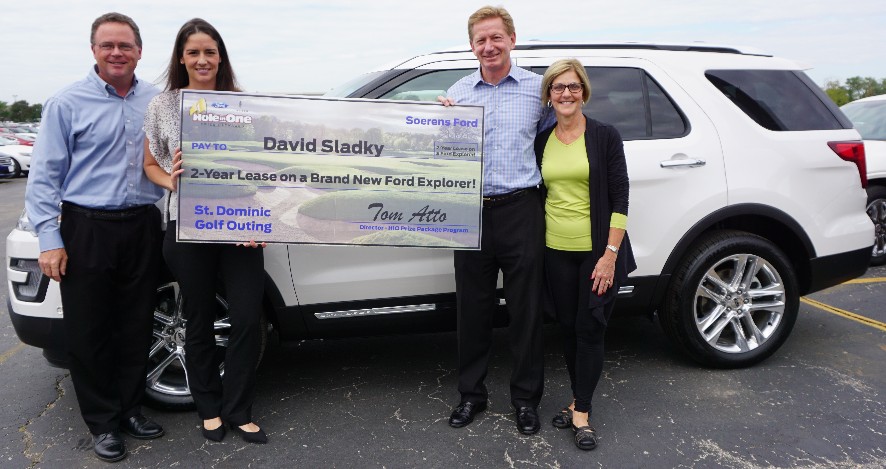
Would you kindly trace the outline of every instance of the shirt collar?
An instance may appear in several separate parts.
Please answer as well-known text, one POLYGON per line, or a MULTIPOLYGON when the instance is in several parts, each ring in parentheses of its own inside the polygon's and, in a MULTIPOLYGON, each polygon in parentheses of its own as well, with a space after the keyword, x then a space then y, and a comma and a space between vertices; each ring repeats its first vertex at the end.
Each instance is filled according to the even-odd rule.
MULTIPOLYGON (((510 79, 518 83, 519 83, 522 77, 520 73, 516 71, 518 68, 514 60, 510 60, 511 66, 507 75, 498 83, 501 84, 510 79)), ((481 84, 487 84, 482 77, 481 69, 479 67, 472 75, 472 80, 475 87, 481 84)))
MULTIPOLYGON (((103 92, 106 96, 115 95, 117 94, 114 88, 100 77, 98 73, 98 64, 93 64, 87 77, 87 79, 103 92)), ((138 76, 134 76, 133 80, 133 84, 130 88, 128 94, 136 94, 139 82, 138 76)))

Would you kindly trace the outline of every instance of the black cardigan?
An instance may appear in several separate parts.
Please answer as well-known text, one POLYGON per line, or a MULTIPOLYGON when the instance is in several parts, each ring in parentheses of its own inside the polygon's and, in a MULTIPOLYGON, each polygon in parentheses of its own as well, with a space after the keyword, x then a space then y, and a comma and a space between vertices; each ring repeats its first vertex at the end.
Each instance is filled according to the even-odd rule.
MULTIPOLYGON (((602 297, 592 293, 590 276, 598 260, 605 252, 605 248, 608 243, 609 223, 613 212, 628 214, 629 196, 629 182, 622 139, 615 127, 586 117, 585 144, 589 165, 589 183, 592 254, 581 266, 580 272, 582 283, 581 296, 588 295, 587 304, 592 308, 607 303, 616 297, 619 285, 625 282, 629 273, 637 268, 627 232, 618 251, 615 266, 615 276, 613 284, 602 297)), ((534 143, 537 164, 540 170, 545 145, 554 129, 553 127, 538 134, 534 143)))

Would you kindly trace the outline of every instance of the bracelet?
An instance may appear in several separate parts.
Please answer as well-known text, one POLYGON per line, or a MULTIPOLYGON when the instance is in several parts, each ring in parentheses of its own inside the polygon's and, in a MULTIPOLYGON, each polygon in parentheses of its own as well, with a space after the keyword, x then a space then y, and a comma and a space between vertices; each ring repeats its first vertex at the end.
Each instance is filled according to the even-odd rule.
POLYGON ((617 254, 618 252, 618 248, 615 246, 607 243, 606 248, 607 249, 617 254))

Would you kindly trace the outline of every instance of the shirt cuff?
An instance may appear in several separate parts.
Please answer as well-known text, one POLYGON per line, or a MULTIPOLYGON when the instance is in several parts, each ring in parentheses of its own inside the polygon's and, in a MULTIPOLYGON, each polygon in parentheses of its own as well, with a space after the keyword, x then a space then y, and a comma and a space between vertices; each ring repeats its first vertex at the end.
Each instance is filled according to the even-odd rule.
POLYGON ((627 224, 627 216, 623 214, 613 212, 611 216, 610 223, 610 228, 616 228, 626 230, 627 224))
POLYGON ((42 252, 65 247, 64 246, 59 230, 53 230, 38 234, 38 239, 41 253, 42 252))

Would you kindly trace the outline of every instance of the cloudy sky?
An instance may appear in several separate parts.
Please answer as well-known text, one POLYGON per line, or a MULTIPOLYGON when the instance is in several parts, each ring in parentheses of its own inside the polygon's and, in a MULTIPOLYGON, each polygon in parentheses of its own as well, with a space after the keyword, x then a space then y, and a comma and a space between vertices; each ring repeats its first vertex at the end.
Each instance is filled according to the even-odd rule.
MULTIPOLYGON (((106 11, 118 11, 132 16, 141 28, 145 48, 136 72, 143 78, 156 82, 169 59, 175 34, 183 22, 198 15, 216 26, 225 38, 234 67, 245 90, 261 92, 324 92, 376 66, 431 51, 467 44, 466 19, 485 2, 462 0, 431 1, 375 0, 262 0, 197 2, 184 0, 118 1, 90 0, 22 0, 3 3, 0 26, 0 101, 24 100, 40 104, 59 88, 85 76, 93 59, 89 45, 89 29, 93 19, 106 11)), ((886 0, 679 0, 564 1, 514 0, 492 3, 505 5, 515 19, 518 40, 702 41, 707 43, 749 46, 803 63, 816 83, 856 76, 886 77, 886 0)))

